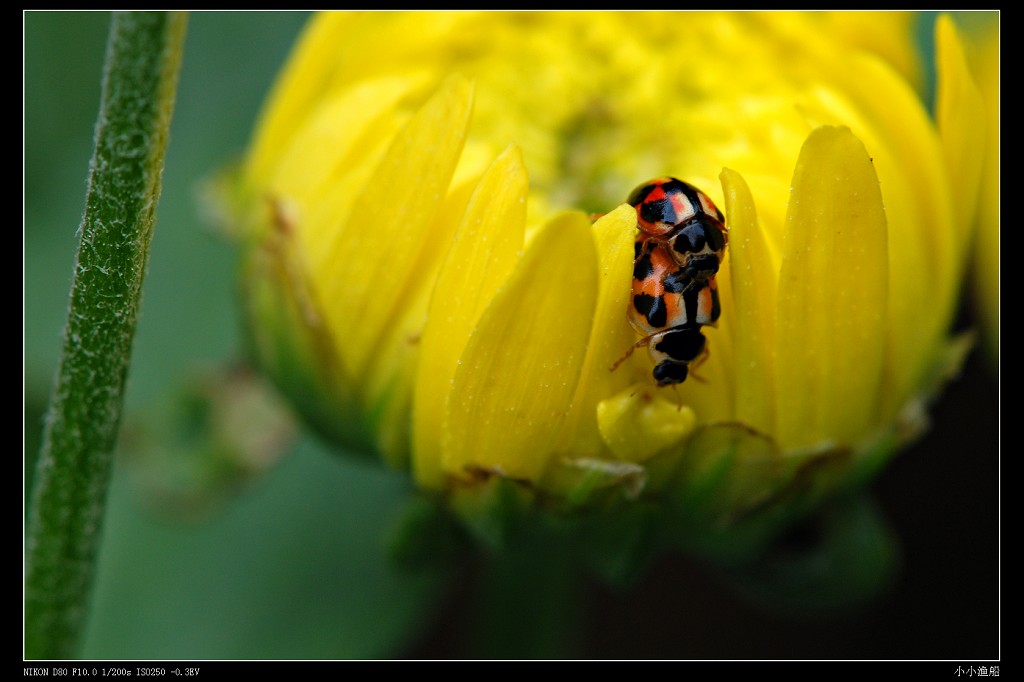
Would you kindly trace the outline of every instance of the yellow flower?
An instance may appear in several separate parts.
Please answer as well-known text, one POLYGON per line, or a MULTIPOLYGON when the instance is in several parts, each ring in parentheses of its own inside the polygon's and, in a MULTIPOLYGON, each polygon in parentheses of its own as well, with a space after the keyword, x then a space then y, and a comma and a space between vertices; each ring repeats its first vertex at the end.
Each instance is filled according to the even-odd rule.
POLYGON ((421 488, 450 494, 457 505, 502 480, 523 496, 560 507, 663 498, 697 528, 738 522, 756 511, 804 508, 832 490, 861 480, 921 427, 924 402, 959 359, 949 333, 978 203, 984 119, 971 104, 977 93, 951 21, 938 20, 938 122, 916 94, 919 69, 910 35, 913 16, 901 13, 428 13, 322 14, 313 19, 267 102, 232 195, 232 212, 245 241, 245 294, 255 356, 311 422, 330 438, 410 471, 421 488), (730 245, 717 279, 723 313, 716 328, 707 330, 709 356, 678 389, 656 387, 646 352, 610 369, 638 339, 627 322, 636 215, 623 201, 634 185, 665 174, 683 178, 708 194, 727 214, 730 245), (591 224, 586 212, 606 214, 591 224))

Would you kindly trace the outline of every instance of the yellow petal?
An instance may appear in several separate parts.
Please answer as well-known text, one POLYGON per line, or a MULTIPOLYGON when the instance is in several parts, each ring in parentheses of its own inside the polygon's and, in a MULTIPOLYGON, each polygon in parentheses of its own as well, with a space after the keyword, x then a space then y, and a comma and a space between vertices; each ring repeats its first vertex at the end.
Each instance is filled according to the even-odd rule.
POLYGON ((886 335, 888 288, 887 226, 877 176, 863 144, 846 128, 821 127, 812 132, 803 147, 794 174, 784 240, 784 252, 778 287, 776 321, 776 366, 777 400, 779 404, 777 438, 785 448, 811 445, 828 438, 851 443, 872 430, 880 395, 886 335))
POLYGON ((358 86, 321 99, 306 117, 301 126, 294 130, 269 176, 269 186, 272 191, 300 200, 320 199, 328 190, 329 184, 336 172, 356 163, 374 162, 364 155, 372 143, 392 138, 395 129, 380 128, 384 121, 395 127, 397 120, 396 103, 414 85, 408 78, 388 78, 364 83, 358 86))
POLYGON ((953 235, 958 238, 956 248, 968 249, 973 230, 978 189, 985 157, 986 113, 985 103, 970 73, 962 44, 952 20, 943 14, 936 23, 936 55, 938 82, 936 116, 950 177, 958 228, 953 235))
POLYGON ((886 64, 867 55, 853 55, 836 68, 837 90, 817 90, 817 119, 824 123, 848 125, 874 156, 873 160, 883 194, 889 235, 889 333, 890 355, 886 372, 887 387, 883 400, 883 414, 893 417, 928 371, 931 358, 921 350, 935 347, 948 328, 954 308, 963 251, 956 248, 958 224, 954 219, 954 197, 949 188, 941 139, 913 89, 886 64))
MULTIPOLYGON (((389 464, 397 468, 407 469, 411 447, 412 426, 410 417, 416 370, 419 363, 422 336, 426 328, 428 309, 436 270, 427 259, 421 259, 419 267, 423 271, 424 285, 408 287, 401 308, 377 344, 363 371, 365 381, 361 387, 361 396, 367 407, 367 419, 377 437, 377 450, 389 464)), ((445 199, 444 206, 436 215, 434 223, 426 232, 442 236, 452 233, 451 227, 465 211, 476 182, 467 182, 453 188, 445 199)), ((451 242, 447 237, 439 248, 451 242)))
POLYGON ((605 447, 598 429, 596 410, 600 401, 632 384, 636 378, 631 365, 625 364, 612 371, 611 367, 633 346, 637 339, 636 334, 627 321, 627 307, 629 303, 634 255, 634 242, 637 221, 635 208, 624 204, 595 222, 592 229, 599 256, 599 270, 596 308, 580 382, 572 402, 572 411, 567 420, 563 447, 579 456, 598 456, 605 447))
POLYGON ((441 454, 442 422, 458 361, 484 309, 511 272, 522 248, 526 214, 527 176, 518 147, 510 146, 493 163, 477 185, 436 282, 428 313, 429 324, 425 328, 420 344, 422 358, 428 359, 418 365, 415 389, 413 419, 414 472, 421 485, 432 488, 442 485, 441 454))
POLYGON ((999 286, 1000 274, 999 251, 999 192, 1000 188, 999 167, 1000 160, 999 57, 1000 46, 998 16, 995 12, 969 16, 980 20, 981 25, 970 33, 977 48, 973 53, 972 70, 982 96, 986 114, 986 131, 985 158, 979 196, 976 236, 972 273, 974 281, 974 299, 981 312, 981 320, 985 330, 984 340, 994 367, 998 360, 999 348, 999 286))
POLYGON ((449 185, 463 146, 472 108, 472 85, 461 77, 451 77, 423 106, 396 138, 356 200, 343 237, 333 255, 338 269, 325 288, 324 305, 331 308, 336 327, 335 332, 346 368, 358 379, 368 368, 371 357, 379 351, 380 338, 392 330, 393 320, 402 314, 411 290, 419 290, 432 281, 458 220, 455 215, 448 221, 437 222, 436 216, 444 207, 449 185), (431 226, 444 228, 440 233, 431 226))
POLYGON ((395 110, 395 102, 407 93, 412 84, 408 79, 395 78, 365 83, 326 100, 293 135, 262 190, 275 200, 287 202, 295 211, 298 242, 307 254, 314 282, 321 283, 331 279, 337 267, 334 257, 335 246, 356 198, 387 149, 389 143, 409 116, 395 110))
POLYGON ((479 467, 517 478, 537 480, 547 467, 563 429, 584 360, 596 300, 598 265, 590 224, 581 214, 571 213, 556 217, 535 237, 504 288, 489 305, 466 346, 455 374, 445 425, 443 461, 446 472, 460 473, 468 467, 479 467))
POLYGON ((729 169, 723 169, 721 177, 729 226, 729 249, 732 303, 723 314, 730 311, 734 329, 735 377, 736 394, 735 419, 762 433, 770 433, 774 426, 775 390, 775 314, 778 264, 769 251, 768 239, 759 223, 752 195, 742 176, 729 169))
POLYGON ((266 177, 284 152, 294 132, 303 126, 308 113, 317 109, 316 104, 327 89, 336 65, 337 46, 349 32, 354 15, 342 13, 319 13, 311 20, 266 101, 271 104, 261 113, 250 159, 250 177, 266 177))

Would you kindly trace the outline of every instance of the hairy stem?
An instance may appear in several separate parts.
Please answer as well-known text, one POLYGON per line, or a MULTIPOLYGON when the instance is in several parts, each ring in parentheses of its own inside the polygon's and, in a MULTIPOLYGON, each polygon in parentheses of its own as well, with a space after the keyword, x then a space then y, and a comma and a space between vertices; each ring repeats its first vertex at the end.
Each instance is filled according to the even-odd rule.
POLYGON ((187 17, 182 13, 132 12, 114 14, 109 38, 88 188, 59 369, 52 395, 34 485, 26 535, 25 658, 73 658, 86 616, 114 447, 120 419, 125 384, 158 199, 187 17))

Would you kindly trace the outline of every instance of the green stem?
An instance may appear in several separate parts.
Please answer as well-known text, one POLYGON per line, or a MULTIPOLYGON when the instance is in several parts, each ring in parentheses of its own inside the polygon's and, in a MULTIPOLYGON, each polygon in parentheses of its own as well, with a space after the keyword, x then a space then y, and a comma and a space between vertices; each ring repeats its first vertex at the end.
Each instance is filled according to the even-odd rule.
POLYGON ((34 486, 26 538, 25 658, 73 658, 87 611, 113 451, 117 435, 141 289, 149 251, 187 18, 181 13, 135 12, 115 14, 111 25, 90 175, 59 370, 53 391, 34 486))

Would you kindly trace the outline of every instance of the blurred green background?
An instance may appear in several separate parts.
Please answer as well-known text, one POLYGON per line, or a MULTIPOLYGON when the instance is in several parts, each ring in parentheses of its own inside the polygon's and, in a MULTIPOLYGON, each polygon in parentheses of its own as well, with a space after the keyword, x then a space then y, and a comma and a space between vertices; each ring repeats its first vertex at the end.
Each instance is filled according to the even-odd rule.
MULTIPOLYGON (((186 377, 203 375, 239 356, 241 339, 234 301, 234 263, 231 248, 201 221, 197 195, 203 180, 243 150, 263 97, 306 18, 302 13, 195 13, 190 20, 161 198, 129 383, 122 443, 111 486, 92 612, 81 655, 97 659, 346 658, 468 656, 462 644, 471 628, 480 564, 469 558, 443 571, 404 572, 389 561, 385 543, 411 494, 407 481, 376 467, 334 455, 310 438, 302 438, 268 475, 250 480, 229 497, 186 520, 157 511, 129 461, 135 448, 145 449, 145 432, 172 418, 186 377)), ((788 619, 740 602, 705 567, 681 557, 665 557, 633 588, 620 592, 586 581, 577 644, 580 657, 747 658, 994 658, 998 656, 998 395, 993 371, 976 353, 935 410, 935 428, 922 443, 898 457, 872 488, 904 544, 903 569, 888 596, 855 612, 788 619)), ((56 366, 84 195, 109 17, 108 13, 27 12, 25 16, 25 165, 24 290, 25 455, 27 465, 38 450, 41 421, 56 366)))

